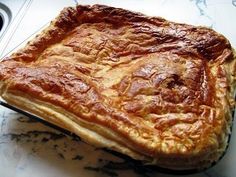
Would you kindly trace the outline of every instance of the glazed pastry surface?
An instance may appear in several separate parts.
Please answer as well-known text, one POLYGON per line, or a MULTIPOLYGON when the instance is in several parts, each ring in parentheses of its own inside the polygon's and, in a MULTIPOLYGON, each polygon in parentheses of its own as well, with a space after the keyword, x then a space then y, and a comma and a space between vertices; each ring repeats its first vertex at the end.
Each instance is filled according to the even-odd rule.
POLYGON ((157 17, 150 17, 122 9, 99 5, 92 6, 81 6, 65 8, 55 20, 41 33, 32 40, 22 49, 0 62, 0 92, 3 99, 10 103, 40 116, 45 119, 77 134, 90 143, 99 146, 109 148, 145 162, 172 169, 186 169, 205 168, 221 156, 226 147, 232 118, 231 113, 234 103, 233 97, 235 85, 235 56, 229 42, 226 38, 209 28, 176 23, 157 17))

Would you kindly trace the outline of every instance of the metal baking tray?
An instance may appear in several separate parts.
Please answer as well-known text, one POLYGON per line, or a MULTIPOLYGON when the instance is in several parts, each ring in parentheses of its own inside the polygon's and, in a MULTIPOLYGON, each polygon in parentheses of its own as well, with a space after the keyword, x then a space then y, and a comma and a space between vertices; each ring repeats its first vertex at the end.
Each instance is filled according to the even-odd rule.
MULTIPOLYGON (((128 169, 133 168, 140 174, 148 172, 155 172, 168 174, 177 175, 189 175, 199 173, 209 169, 216 165, 224 156, 226 154, 231 137, 230 133, 228 140, 227 146, 226 149, 222 155, 218 160, 217 162, 212 163, 209 167, 204 169, 178 170, 173 170, 151 165, 143 165, 141 161, 135 160, 123 154, 107 149, 102 149, 105 151, 121 158, 128 162, 129 163, 125 165, 123 164, 109 164, 108 168, 116 170, 128 169)), ((21 114, 22 114, 39 122, 45 125, 60 131, 61 132, 67 135, 78 138, 78 136, 71 132, 53 124, 46 121, 42 118, 36 115, 17 107, 10 104, 5 101, 0 97, 0 106, 3 106, 21 114)), ((19 44, 3 57, 4 58, 8 56, 15 51, 20 48, 24 46, 27 42, 28 41, 38 34, 43 29, 47 26, 48 26, 50 22, 45 23, 43 26, 28 37, 19 44)), ((235 110, 233 110, 232 115, 232 121, 233 123, 235 110)), ((231 133, 233 124, 232 122, 230 129, 231 133)))
MULTIPOLYGON (((146 172, 156 172, 169 174, 178 175, 187 175, 199 173, 211 168, 217 164, 223 157, 226 154, 231 137, 231 133, 229 136, 227 145, 226 149, 222 155, 217 162, 212 163, 211 166, 205 169, 200 169, 202 170, 197 169, 185 170, 176 170, 166 169, 161 167, 148 165, 143 165, 142 162, 133 159, 127 156, 117 152, 107 149, 102 149, 105 151, 119 157, 130 163, 124 166, 124 164, 110 164, 109 168, 116 170, 121 169, 127 168, 127 165, 128 165, 129 168, 133 168, 137 169, 141 172, 139 173, 146 172)), ((79 137, 78 136, 71 132, 55 125, 46 121, 38 116, 29 112, 12 105, 6 102, 2 99, 0 99, 0 105, 10 109, 24 115, 37 121, 45 125, 55 129, 67 135, 75 137, 79 137)), ((236 111, 232 111, 232 119, 234 119, 234 112, 236 111)), ((231 132, 232 130, 232 124, 230 128, 231 132)))

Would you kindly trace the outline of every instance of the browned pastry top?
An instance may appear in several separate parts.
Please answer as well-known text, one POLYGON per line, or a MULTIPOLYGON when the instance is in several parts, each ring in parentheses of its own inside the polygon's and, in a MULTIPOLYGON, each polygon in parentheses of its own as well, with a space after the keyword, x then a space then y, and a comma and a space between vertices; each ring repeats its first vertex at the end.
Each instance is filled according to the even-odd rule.
POLYGON ((227 74, 222 64, 229 62, 233 54, 229 42, 221 35, 208 28, 170 22, 160 18, 146 16, 121 9, 98 5, 92 6, 77 6, 77 8, 66 8, 54 23, 50 30, 39 36, 24 48, 0 64, 0 79, 8 83, 9 92, 26 93, 35 98, 63 108, 84 120, 104 126, 111 129, 129 142, 130 146, 137 148, 141 152, 151 157, 180 154, 186 156, 206 153, 219 147, 223 140, 221 134, 227 123, 224 113, 225 102, 221 99, 229 89, 227 74))

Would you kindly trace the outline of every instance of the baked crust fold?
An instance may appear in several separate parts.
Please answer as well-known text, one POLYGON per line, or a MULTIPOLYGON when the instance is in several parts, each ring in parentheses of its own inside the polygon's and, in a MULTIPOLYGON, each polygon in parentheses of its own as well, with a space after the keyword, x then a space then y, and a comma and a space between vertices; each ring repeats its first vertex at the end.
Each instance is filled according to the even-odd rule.
POLYGON ((176 23, 157 17, 150 17, 122 9, 100 5, 86 6, 66 7, 51 24, 23 48, 0 62, 0 93, 2 98, 11 104, 31 112, 50 122, 75 133, 91 144, 112 149, 142 161, 147 164, 154 164, 165 168, 182 170, 206 168, 219 159, 227 145, 232 119, 231 113, 234 106, 235 74, 235 54, 229 42, 225 37, 209 28, 176 23))

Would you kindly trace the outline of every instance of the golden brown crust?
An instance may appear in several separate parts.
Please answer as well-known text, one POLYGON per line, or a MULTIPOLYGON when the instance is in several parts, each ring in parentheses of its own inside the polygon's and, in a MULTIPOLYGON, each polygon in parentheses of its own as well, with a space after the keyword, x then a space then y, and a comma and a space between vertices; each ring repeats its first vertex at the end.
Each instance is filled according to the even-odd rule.
MULTIPOLYGON (((225 147, 229 133, 228 129, 231 123, 231 111, 233 107, 233 94, 235 86, 235 58, 229 42, 223 36, 208 28, 170 22, 156 17, 149 17, 122 9, 98 5, 92 6, 78 6, 74 8, 65 8, 49 27, 22 49, 0 63, 0 92, 3 98, 19 106, 10 95, 20 96, 29 100, 32 98, 36 99, 35 104, 43 103, 53 110, 60 111, 66 115, 70 113, 76 117, 79 125, 83 120, 87 124, 94 124, 91 130, 119 144, 119 146, 128 148, 130 152, 125 153, 135 158, 135 155, 130 155, 132 151, 138 154, 142 154, 145 159, 153 160, 155 164, 169 168, 178 169, 201 168, 207 166, 218 159, 225 147), (96 129, 95 125, 101 128, 96 129)), ((124 152, 117 147, 110 148, 124 152)), ((70 120, 74 116, 67 116, 70 120)), ((137 159, 144 159, 137 155, 137 159)), ((33 112, 39 114, 40 110, 33 112)), ((47 119, 46 113, 43 118, 47 119)))

